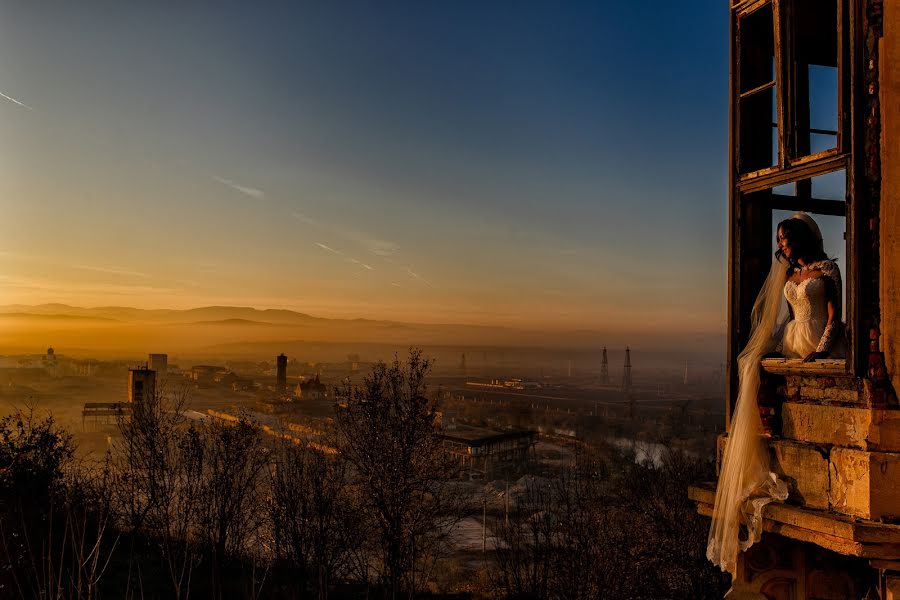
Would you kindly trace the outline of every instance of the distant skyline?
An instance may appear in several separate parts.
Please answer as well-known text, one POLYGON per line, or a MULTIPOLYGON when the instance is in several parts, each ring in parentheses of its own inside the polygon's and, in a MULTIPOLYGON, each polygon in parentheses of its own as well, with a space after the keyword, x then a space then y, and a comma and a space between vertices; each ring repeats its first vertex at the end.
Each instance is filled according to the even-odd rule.
POLYGON ((425 323, 467 323, 549 330, 624 328, 665 333, 725 331, 726 284, 728 3, 704 0, 685 6, 603 2, 343 2, 181 4, 173 3, 7 3, 0 12, 0 305, 59 302, 79 306, 179 308, 219 305, 285 308, 328 318, 366 318, 425 323))

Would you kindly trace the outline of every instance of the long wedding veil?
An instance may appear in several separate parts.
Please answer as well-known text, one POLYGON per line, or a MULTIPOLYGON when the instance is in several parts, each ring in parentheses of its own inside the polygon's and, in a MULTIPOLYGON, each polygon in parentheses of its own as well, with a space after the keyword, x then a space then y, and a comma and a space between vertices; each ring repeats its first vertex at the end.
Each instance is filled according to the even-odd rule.
POLYGON ((785 500, 788 495, 787 485, 768 469, 770 462, 757 403, 760 380, 760 360, 765 354, 774 350, 780 339, 786 316, 783 299, 783 290, 787 277, 787 263, 776 257, 752 309, 750 339, 737 359, 739 387, 720 472, 708 541, 707 558, 723 570, 735 575, 738 552, 746 550, 761 537, 762 529, 762 509, 768 502, 785 500), (740 525, 746 526, 746 535, 742 534, 740 525))

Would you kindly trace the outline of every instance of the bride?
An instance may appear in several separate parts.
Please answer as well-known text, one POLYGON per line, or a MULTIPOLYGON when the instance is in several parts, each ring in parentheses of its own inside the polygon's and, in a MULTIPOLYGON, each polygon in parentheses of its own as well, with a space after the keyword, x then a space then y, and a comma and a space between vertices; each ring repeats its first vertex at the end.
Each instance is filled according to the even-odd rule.
POLYGON ((750 339, 738 358, 739 389, 720 472, 708 541, 707 558, 734 576, 738 554, 759 540, 762 530, 762 509, 768 502, 785 500, 788 495, 787 485, 770 471, 768 453, 757 403, 760 380, 760 360, 774 351, 786 358, 799 358, 806 362, 844 353, 843 327, 841 320, 841 275, 836 263, 825 255, 820 228, 808 214, 799 213, 779 224, 777 231, 775 259, 752 309, 750 339))

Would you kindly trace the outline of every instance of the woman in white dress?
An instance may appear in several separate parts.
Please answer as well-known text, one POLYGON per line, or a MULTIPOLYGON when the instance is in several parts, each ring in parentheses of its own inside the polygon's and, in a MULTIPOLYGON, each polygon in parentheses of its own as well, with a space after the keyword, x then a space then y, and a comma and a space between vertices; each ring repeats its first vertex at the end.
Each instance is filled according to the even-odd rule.
POLYGON ((769 458, 757 402, 760 383, 760 360, 774 351, 788 358, 802 358, 805 362, 843 353, 843 327, 841 323, 841 280, 838 266, 825 255, 821 233, 815 221, 806 213, 799 213, 779 224, 776 240, 778 249, 768 276, 753 306, 750 339, 738 358, 739 389, 721 467, 706 554, 712 562, 734 575, 739 551, 744 551, 759 539, 762 532, 762 509, 768 502, 785 500, 788 495, 787 485, 770 471, 769 458))
POLYGON ((780 223, 776 240, 778 247, 776 255, 788 260, 784 297, 788 300, 790 318, 785 327, 782 341, 778 349, 785 358, 802 358, 807 362, 820 358, 843 354, 843 327, 841 323, 841 276, 837 264, 828 258, 823 250, 821 234, 817 225, 808 215, 802 213, 780 223))

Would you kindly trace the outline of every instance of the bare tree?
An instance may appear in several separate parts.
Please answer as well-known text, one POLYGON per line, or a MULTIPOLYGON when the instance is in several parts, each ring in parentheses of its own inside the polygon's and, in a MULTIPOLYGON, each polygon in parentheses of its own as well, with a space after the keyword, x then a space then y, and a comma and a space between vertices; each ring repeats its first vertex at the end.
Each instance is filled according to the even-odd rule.
POLYGON ((525 487, 513 505, 512 510, 501 519, 495 521, 492 527, 496 542, 494 557, 497 567, 495 574, 495 585, 505 596, 513 598, 548 598, 553 558, 552 554, 556 525, 553 513, 554 503, 549 483, 531 478, 525 481, 525 487))
POLYGON ((116 527, 113 500, 112 474, 110 457, 108 453, 101 464, 79 464, 68 469, 63 496, 59 500, 64 511, 63 526, 64 538, 61 543, 60 560, 67 560, 70 565, 67 597, 93 598, 98 596, 100 581, 109 566, 118 546, 120 536, 116 527))
POLYGON ((428 396, 426 381, 432 363, 413 349, 404 364, 396 358, 391 365, 377 363, 360 388, 346 387, 336 395, 341 399, 336 412, 337 445, 341 455, 351 466, 353 483, 371 530, 374 552, 371 562, 388 597, 395 598, 404 591, 412 597, 420 584, 427 578, 435 560, 447 550, 450 530, 464 515, 462 510, 463 495, 450 482, 457 472, 457 467, 443 451, 440 433, 436 426, 437 400, 428 396))
POLYGON ((201 470, 204 451, 202 438, 194 427, 188 427, 183 408, 188 399, 188 391, 186 387, 170 392, 159 386, 154 393, 131 405, 131 412, 119 414, 118 423, 121 436, 114 447, 115 465, 114 481, 116 505, 124 530, 129 533, 133 545, 138 536, 146 536, 157 546, 175 598, 189 598, 192 572, 199 558, 192 538, 198 522, 201 497, 201 470))
POLYGON ((201 475, 198 529, 198 536, 204 548, 211 556, 211 595, 217 598, 223 595, 223 570, 230 560, 248 556, 249 550, 256 547, 265 513, 259 506, 259 500, 264 497, 262 473, 268 462, 268 451, 262 442, 257 425, 244 415, 235 422, 215 420, 209 422, 199 429, 203 451, 202 462, 199 468, 201 475))
POLYGON ((162 522, 166 521, 166 509, 172 502, 176 491, 174 470, 179 463, 178 451, 181 431, 185 423, 183 407, 187 397, 187 391, 170 396, 160 387, 140 401, 129 405, 130 411, 122 411, 117 418, 120 436, 113 449, 116 463, 119 512, 124 520, 123 525, 132 532, 144 530, 155 531, 162 522))
POLYGON ((32 405, 0 418, 0 553, 4 566, 0 575, 0 590, 23 597, 44 597, 93 598, 97 596, 100 582, 117 543, 111 525, 111 502, 108 483, 109 474, 108 461, 94 473, 74 460, 74 447, 70 434, 57 426, 51 415, 40 417, 32 405))
POLYGON ((704 559, 705 527, 685 493, 688 483, 705 477, 701 463, 677 451, 663 452, 660 463, 635 464, 633 457, 607 448, 616 471, 589 453, 578 454, 577 463, 551 480, 528 481, 507 521, 498 521, 493 528, 498 541, 495 556, 495 587, 506 597, 572 599, 597 597, 612 598, 714 598, 723 595, 725 579, 704 559))
POLYGON ((51 516, 56 502, 64 488, 63 470, 73 461, 74 449, 70 435, 57 427, 51 416, 40 418, 32 405, 0 418, 0 531, 2 542, 4 568, 0 576, 4 589, 17 590, 20 596, 34 595, 57 588, 55 573, 49 566, 52 552, 53 520, 51 516))
POLYGON ((361 516, 347 487, 348 476, 346 463, 339 458, 280 438, 276 445, 275 459, 270 467, 271 523, 276 559, 287 566, 292 574, 295 586, 304 598, 310 586, 318 599, 328 598, 329 587, 337 578, 349 575, 352 571, 353 559, 361 544, 361 516))

